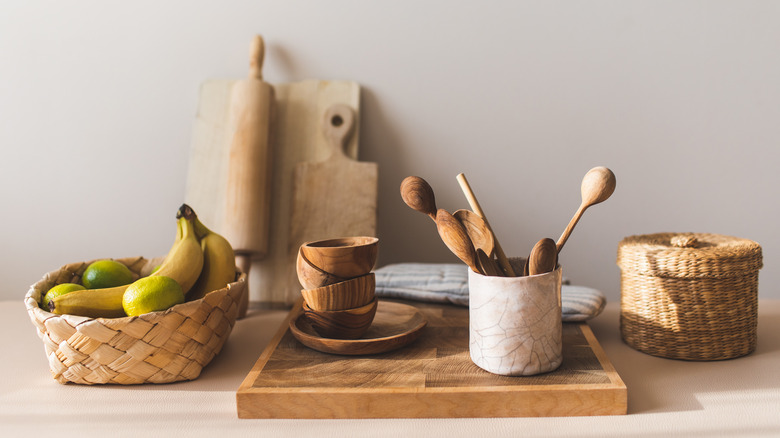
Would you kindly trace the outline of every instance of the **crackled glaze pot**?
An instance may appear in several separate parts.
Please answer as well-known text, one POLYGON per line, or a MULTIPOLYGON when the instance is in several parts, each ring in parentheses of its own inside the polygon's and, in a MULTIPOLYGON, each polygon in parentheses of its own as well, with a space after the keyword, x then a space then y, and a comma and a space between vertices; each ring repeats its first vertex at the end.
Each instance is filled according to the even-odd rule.
MULTIPOLYGON (((495 374, 511 376, 528 376, 552 371, 558 368, 562 361, 562 330, 560 296, 561 291, 562 271, 559 265, 555 271, 537 275, 518 277, 485 276, 469 270, 469 347, 471 360, 482 369, 495 374)), ((524 259, 514 258, 509 260, 517 272, 522 272, 524 259)))

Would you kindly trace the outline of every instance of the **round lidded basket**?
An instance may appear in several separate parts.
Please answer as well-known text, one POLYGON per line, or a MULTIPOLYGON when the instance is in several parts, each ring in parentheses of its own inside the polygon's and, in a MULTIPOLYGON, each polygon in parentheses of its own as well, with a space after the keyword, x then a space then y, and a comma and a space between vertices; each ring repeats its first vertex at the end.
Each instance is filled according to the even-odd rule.
POLYGON ((728 359, 746 355, 754 351, 756 344, 758 296, 758 271, 763 265, 760 244, 750 240, 714 234, 694 233, 661 233, 626 237, 619 243, 617 263, 621 270, 621 307, 620 326, 623 339, 630 346, 645 353, 666 358, 703 361, 728 359))
MULTIPOLYGON (((197 300, 189 301, 159 312, 153 312, 134 317, 110 318, 92 318, 80 316, 54 314, 39 308, 38 303, 43 294, 56 284, 69 282, 80 283, 81 275, 92 261, 69 264, 47 274, 30 288, 25 297, 25 304, 30 318, 43 342, 53 378, 61 383, 98 384, 121 384, 166 383, 196 379, 202 370, 221 349, 232 330, 238 315, 238 306, 246 284, 246 274, 238 272, 236 281, 197 300)), ((148 260, 141 257, 115 259, 124 264, 138 277, 148 275, 161 259, 148 260)))

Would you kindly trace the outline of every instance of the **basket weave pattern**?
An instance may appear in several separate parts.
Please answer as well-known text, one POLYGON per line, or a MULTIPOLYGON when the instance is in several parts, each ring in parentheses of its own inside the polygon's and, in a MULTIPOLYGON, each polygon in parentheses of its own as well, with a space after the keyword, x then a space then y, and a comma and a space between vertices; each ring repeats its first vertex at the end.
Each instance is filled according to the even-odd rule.
MULTIPOLYGON (((107 383, 118 384, 167 383, 198 378, 202 370, 222 348, 234 325, 238 314, 238 304, 246 284, 245 274, 225 288, 207 294, 204 298, 177 305, 165 311, 149 313, 135 317, 111 318, 93 318, 71 315, 57 315, 38 308, 38 302, 43 294, 54 285, 66 282, 78 283, 84 270, 91 262, 69 264, 49 273, 31 287, 25 297, 27 311, 44 344, 52 375, 59 383, 102 384, 107 383)), ((140 257, 116 260, 125 264, 136 276, 146 275, 155 264, 140 257)))
POLYGON ((747 355, 756 348, 758 293, 758 271, 762 266, 761 248, 755 241, 711 234, 692 234, 693 239, 675 239, 680 236, 671 232, 651 235, 629 237, 621 241, 618 252, 618 264, 621 269, 621 333, 626 343, 638 350, 661 357, 691 360, 721 360, 747 355), (684 241, 687 246, 675 246, 674 241, 684 241))

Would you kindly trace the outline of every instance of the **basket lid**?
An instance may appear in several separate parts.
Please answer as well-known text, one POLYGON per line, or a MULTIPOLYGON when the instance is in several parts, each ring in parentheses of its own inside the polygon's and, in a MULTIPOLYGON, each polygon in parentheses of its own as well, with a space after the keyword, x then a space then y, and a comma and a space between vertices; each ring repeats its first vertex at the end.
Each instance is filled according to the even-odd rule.
POLYGON ((622 270, 628 270, 651 276, 671 278, 724 278, 742 276, 758 270, 763 266, 761 245, 751 240, 715 234, 699 233, 658 233, 654 234, 632 236, 626 237, 619 243, 617 263, 622 270))

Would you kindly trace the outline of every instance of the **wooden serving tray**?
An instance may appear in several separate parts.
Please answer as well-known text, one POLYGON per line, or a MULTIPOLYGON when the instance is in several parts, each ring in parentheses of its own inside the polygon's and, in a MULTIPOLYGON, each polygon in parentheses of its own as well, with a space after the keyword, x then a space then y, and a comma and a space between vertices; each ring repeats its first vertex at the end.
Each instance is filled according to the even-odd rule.
POLYGON ((563 363, 557 371, 532 377, 503 377, 486 372, 471 362, 468 349, 468 308, 413 302, 404 302, 418 307, 428 322, 420 337, 413 343, 401 349, 376 355, 346 356, 322 353, 303 346, 291 334, 288 323, 300 314, 300 305, 295 306, 237 391, 238 418, 405 418, 574 416, 627 414, 627 389, 586 323, 564 323, 563 328, 563 363))

